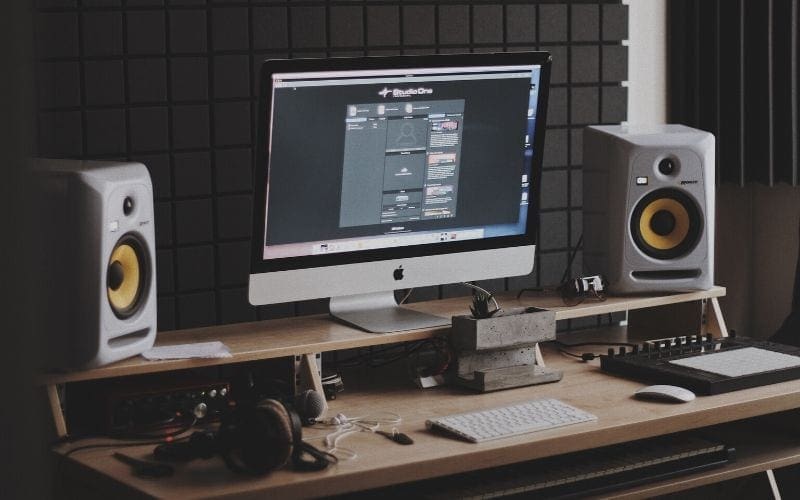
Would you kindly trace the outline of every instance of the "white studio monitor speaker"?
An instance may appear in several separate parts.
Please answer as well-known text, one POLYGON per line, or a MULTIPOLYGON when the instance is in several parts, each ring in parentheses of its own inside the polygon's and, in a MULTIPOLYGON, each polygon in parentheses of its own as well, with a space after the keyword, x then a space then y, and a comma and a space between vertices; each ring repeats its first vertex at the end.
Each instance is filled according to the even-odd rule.
POLYGON ((583 226, 584 272, 605 275, 612 293, 627 293, 708 289, 713 286, 715 198, 715 139, 711 133, 681 125, 623 126, 589 126, 584 131, 583 158, 583 226))
POLYGON ((43 349, 47 352, 46 367, 63 369, 96 367, 138 354, 152 347, 156 333, 155 241, 152 182, 145 166, 138 163, 37 159, 33 166, 33 187, 37 210, 37 258, 41 263, 36 279, 42 306, 41 321, 43 349))

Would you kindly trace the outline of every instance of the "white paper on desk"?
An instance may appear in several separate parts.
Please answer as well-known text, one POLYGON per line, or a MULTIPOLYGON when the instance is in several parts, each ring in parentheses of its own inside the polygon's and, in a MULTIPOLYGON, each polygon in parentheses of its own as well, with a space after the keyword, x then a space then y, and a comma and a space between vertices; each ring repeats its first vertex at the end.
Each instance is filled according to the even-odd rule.
POLYGON ((197 343, 154 347, 142 354, 142 356, 149 360, 185 359, 194 358, 227 358, 232 356, 227 346, 223 343, 219 341, 197 343))

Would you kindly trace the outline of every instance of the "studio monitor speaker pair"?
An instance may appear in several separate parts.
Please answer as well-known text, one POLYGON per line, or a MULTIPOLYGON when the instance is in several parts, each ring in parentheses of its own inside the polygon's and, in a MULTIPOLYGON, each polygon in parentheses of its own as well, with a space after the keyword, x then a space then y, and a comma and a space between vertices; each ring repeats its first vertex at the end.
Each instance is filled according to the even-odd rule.
POLYGON ((33 196, 35 201, 38 273, 35 277, 40 309, 41 340, 48 368, 71 368, 99 366, 138 354, 152 347, 156 332, 155 253, 153 194, 152 184, 146 167, 138 163, 125 163, 36 159, 33 166, 33 196))
POLYGON ((585 128, 583 156, 583 227, 584 271, 591 274, 602 274, 607 278, 610 290, 615 293, 626 293, 707 289, 713 286, 715 179, 715 139, 711 133, 680 125, 662 125, 641 127, 623 126, 593 126, 585 128))

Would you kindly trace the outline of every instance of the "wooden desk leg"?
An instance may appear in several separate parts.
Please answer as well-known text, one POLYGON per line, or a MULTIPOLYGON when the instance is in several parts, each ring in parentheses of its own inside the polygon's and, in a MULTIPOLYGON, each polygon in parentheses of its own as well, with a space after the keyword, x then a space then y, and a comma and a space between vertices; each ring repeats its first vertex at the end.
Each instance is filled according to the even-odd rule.
POLYGON ((322 395, 325 402, 324 410, 328 409, 327 401, 324 398, 324 391, 316 361, 316 354, 310 353, 299 356, 299 372, 296 374, 298 387, 302 390, 312 389, 322 395))
POLYGON ((705 300, 706 331, 715 337, 719 338, 728 336, 728 332, 724 318, 722 314, 718 299, 717 297, 705 300))
POLYGON ((47 396, 50 406, 56 433, 58 438, 64 438, 67 434, 67 428, 62 408, 57 386, 55 385, 47 385, 46 388, 47 396))

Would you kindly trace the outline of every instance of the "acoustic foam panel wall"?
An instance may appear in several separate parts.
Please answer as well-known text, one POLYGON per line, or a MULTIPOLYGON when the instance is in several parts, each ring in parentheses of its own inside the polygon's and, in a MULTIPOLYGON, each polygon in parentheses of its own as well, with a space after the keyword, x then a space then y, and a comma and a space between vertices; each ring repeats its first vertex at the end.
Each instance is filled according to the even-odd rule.
MULTIPOLYGON (((159 329, 166 330, 325 311, 324 300, 251 308, 246 293, 249 265, 249 229, 257 86, 260 62, 267 58, 505 51, 538 49, 551 51, 554 61, 543 174, 541 231, 536 270, 529 276, 489 282, 493 290, 557 284, 581 233, 581 127, 594 123, 618 123, 626 118, 626 88, 619 84, 627 78, 627 48, 620 43, 627 37, 627 7, 618 1, 565 2, 491 1, 437 2, 401 1, 79 0, 37 0, 35 19, 37 35, 38 154, 45 156, 141 160, 151 171, 155 196, 159 329)), ((469 293, 461 287, 445 286, 414 291, 412 301, 469 293)), ((571 273, 581 272, 580 251, 571 273)))

